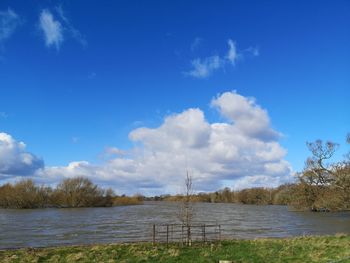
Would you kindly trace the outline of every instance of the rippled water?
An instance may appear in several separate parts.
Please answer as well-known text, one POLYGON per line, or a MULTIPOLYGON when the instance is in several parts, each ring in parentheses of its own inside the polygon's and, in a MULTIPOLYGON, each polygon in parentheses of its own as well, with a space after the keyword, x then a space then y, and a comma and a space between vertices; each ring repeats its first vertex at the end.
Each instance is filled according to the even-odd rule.
MULTIPOLYGON (((69 244, 104 243, 115 242, 138 241, 150 241, 152 224, 177 223, 177 216, 179 208, 178 204, 169 202, 147 202, 143 205, 106 208, 53 209, 13 210, 0 209, 0 248, 51 246, 69 244)), ((223 236, 230 238, 284 237, 289 236, 315 234, 321 235, 325 234, 346 233, 350 234, 350 213, 328 213, 294 212, 290 211, 284 206, 263 206, 228 204, 196 203, 195 208, 195 220, 202 223, 217 223, 221 225, 223 236)))

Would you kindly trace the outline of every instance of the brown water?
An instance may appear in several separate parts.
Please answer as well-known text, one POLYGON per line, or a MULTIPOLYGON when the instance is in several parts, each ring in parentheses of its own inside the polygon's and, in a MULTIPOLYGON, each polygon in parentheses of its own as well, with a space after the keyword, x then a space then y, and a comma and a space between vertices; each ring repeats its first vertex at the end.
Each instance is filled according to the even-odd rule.
MULTIPOLYGON (((106 208, 53 209, 36 209, 30 210, 0 209, 0 249, 6 248, 54 246, 58 245, 100 243, 144 241, 151 241, 151 234, 152 224, 158 224, 177 223, 178 204, 169 202, 147 202, 143 205, 106 208)), ((340 233, 350 233, 350 213, 328 213, 294 212, 290 211, 284 206, 263 206, 227 204, 196 203, 195 208, 195 221, 203 223, 217 223, 221 225, 223 235, 230 238, 283 237, 301 235, 320 235, 340 233)))

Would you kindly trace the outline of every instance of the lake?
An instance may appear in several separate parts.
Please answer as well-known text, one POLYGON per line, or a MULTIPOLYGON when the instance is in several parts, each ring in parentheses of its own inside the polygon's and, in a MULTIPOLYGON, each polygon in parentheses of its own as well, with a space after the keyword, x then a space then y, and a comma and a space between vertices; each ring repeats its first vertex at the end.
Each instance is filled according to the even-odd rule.
MULTIPOLYGON (((145 202, 145 205, 104 208, 50 209, 31 209, 27 210, 7 209, 0 209, 0 248, 38 247, 64 245, 119 242, 146 241, 151 241, 151 230, 153 224, 177 223, 177 216, 179 209, 179 204, 172 202, 145 202)), ((291 211, 285 206, 264 206, 229 204, 196 203, 194 207, 195 213, 195 221, 202 223, 217 223, 221 225, 223 235, 228 238, 239 238, 282 237, 302 235, 321 235, 341 233, 350 234, 350 212, 330 213, 296 212, 291 211)))

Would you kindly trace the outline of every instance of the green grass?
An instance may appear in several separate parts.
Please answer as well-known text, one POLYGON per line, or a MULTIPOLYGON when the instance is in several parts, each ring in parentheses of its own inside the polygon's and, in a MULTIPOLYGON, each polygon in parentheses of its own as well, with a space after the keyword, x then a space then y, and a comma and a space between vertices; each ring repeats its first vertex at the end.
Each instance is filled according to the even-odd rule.
POLYGON ((9 262, 115 262, 131 263, 152 262, 217 262, 220 260, 230 260, 234 262, 327 262, 341 263, 350 262, 350 235, 337 235, 335 236, 327 236, 301 237, 281 239, 234 240, 224 241, 213 244, 195 244, 191 247, 182 247, 176 244, 171 245, 159 244, 155 246, 149 243, 125 244, 116 244, 85 246, 77 246, 35 249, 24 249, 0 251, 0 262, 4 263, 9 262))

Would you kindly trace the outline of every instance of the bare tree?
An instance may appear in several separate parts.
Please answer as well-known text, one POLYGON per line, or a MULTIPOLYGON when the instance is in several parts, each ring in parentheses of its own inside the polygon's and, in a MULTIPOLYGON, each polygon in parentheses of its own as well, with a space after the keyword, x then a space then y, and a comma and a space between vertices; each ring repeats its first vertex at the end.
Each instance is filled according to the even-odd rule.
POLYGON ((325 163, 325 162, 332 158, 332 157, 339 146, 338 144, 330 141, 323 143, 322 140, 317 140, 314 142, 307 142, 307 148, 312 152, 312 157, 309 157, 306 162, 306 166, 302 175, 300 179, 303 182, 313 185, 321 186, 328 185, 335 180, 334 176, 334 172, 331 166, 325 163))
POLYGON ((191 227, 194 214, 193 206, 192 202, 193 192, 193 188, 192 179, 187 170, 185 181, 185 194, 183 197, 180 208, 180 218, 182 225, 186 232, 186 243, 187 245, 191 245, 192 240, 191 235, 191 227))
MULTIPOLYGON (((293 203, 294 206, 307 207, 314 211, 331 210, 337 210, 348 209, 350 206, 350 173, 349 159, 343 161, 331 162, 331 160, 339 146, 338 144, 330 141, 324 142, 318 140, 311 143, 307 142, 307 146, 313 155, 307 159, 305 168, 299 177, 300 183, 296 185, 294 193, 293 203)), ((346 142, 350 142, 350 136, 347 134, 346 142)))
POLYGON ((112 203, 112 201, 109 195, 112 194, 109 190, 108 194, 108 198, 105 198, 107 195, 105 191, 97 186, 92 181, 87 178, 83 177, 76 177, 74 178, 68 178, 63 180, 57 187, 55 193, 55 197, 56 201, 60 206, 73 207, 80 207, 99 206, 99 205, 103 206, 103 203, 107 201, 112 203))

